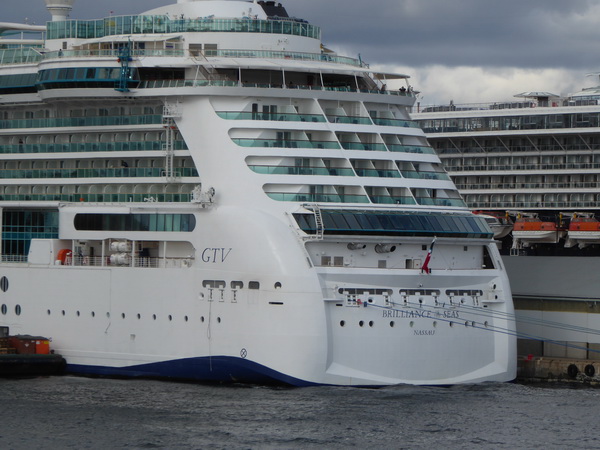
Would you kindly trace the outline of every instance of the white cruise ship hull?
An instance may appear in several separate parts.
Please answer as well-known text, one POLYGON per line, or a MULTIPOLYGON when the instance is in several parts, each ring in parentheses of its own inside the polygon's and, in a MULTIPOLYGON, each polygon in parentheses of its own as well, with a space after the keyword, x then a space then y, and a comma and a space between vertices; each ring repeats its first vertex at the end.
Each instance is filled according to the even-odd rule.
POLYGON ((295 385, 381 386, 398 384, 443 385, 515 379, 516 373, 516 335, 511 289, 489 226, 469 211, 418 124, 407 113, 417 98, 405 75, 374 72, 364 61, 337 55, 322 44, 320 27, 290 16, 280 3, 224 0, 179 0, 177 4, 154 9, 138 16, 112 16, 98 21, 66 20, 71 5, 48 5, 54 20, 45 27, 10 24, 0 28, 0 212, 2 259, 0 263, 0 325, 10 327, 10 333, 45 336, 65 359, 70 373, 230 382, 274 382, 295 385), (6 40, 3 32, 41 32, 40 40, 6 40))

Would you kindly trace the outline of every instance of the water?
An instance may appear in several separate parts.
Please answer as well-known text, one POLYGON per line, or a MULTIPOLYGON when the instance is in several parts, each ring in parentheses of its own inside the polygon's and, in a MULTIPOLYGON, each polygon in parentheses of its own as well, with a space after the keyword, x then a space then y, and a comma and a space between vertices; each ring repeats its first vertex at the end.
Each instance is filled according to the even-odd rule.
POLYGON ((429 388, 405 386, 377 389, 331 388, 280 388, 248 386, 212 386, 139 380, 117 380, 68 377, 0 380, 0 449, 154 449, 345 449, 349 448, 396 449, 476 448, 481 449, 562 449, 567 448, 600 449, 600 435, 596 413, 600 400, 600 389, 563 386, 530 386, 515 384, 493 384, 440 388, 429 388))

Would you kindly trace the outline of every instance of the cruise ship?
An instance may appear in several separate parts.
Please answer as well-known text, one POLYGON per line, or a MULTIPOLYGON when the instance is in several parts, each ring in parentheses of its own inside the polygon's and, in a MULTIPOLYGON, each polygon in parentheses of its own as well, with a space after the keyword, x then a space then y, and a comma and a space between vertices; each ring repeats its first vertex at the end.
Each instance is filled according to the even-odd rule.
POLYGON ((469 207, 485 216, 497 230, 501 253, 509 276, 515 304, 519 337, 519 353, 555 357, 571 357, 583 359, 600 359, 600 278, 600 184, 600 86, 587 88, 573 95, 561 95, 541 91, 519 93, 512 100, 492 103, 463 105, 453 104, 423 108, 413 116, 420 123, 469 207))
POLYGON ((513 302, 507 275, 487 221, 467 208, 418 124, 408 116, 416 97, 405 75, 375 71, 361 60, 339 55, 321 43, 321 28, 290 14, 282 4, 271 1, 186 0, 131 16, 111 16, 95 20, 70 19, 74 0, 45 0, 53 19, 45 26, 0 23, 0 206, 2 214, 2 261, 0 265, 0 323, 14 333, 50 337, 52 348, 66 359, 69 373, 225 382, 280 383, 291 385, 381 386, 399 384, 438 385, 513 380, 516 374, 516 344, 513 302), (388 82, 404 87, 387 89, 388 82))

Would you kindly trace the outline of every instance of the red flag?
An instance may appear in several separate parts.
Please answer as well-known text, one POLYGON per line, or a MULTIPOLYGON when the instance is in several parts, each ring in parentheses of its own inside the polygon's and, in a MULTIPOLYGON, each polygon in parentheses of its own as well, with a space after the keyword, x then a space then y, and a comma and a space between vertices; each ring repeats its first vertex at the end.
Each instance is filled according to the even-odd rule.
POLYGON ((433 249, 436 240, 435 236, 430 246, 427 255, 421 269, 421 273, 426 272, 424 273, 430 274, 431 272, 431 268, 430 270, 429 265, 433 249))

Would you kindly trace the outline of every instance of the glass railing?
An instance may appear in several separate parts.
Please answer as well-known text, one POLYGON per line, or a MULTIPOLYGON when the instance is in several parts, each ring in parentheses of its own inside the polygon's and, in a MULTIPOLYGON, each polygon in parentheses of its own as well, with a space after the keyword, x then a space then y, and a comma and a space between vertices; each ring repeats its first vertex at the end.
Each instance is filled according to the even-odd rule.
POLYGON ((325 117, 321 115, 300 114, 284 113, 270 113, 248 112, 217 112, 217 115, 222 118, 228 120, 249 120, 272 121, 310 122, 326 122, 325 117))
POLYGON ((389 178, 401 178, 400 173, 396 170, 387 170, 365 169, 356 169, 357 175, 361 177, 366 177, 389 178))
POLYGON ((377 125, 384 126, 407 127, 414 128, 420 128, 419 124, 415 121, 409 120, 391 119, 383 118, 372 118, 373 122, 377 125))
POLYGON ((349 195, 327 194, 292 193, 278 193, 268 192, 267 195, 272 199, 279 201, 302 202, 313 202, 336 203, 369 203, 369 198, 365 195, 349 195))
MULTIPOLYGON (((122 168, 82 169, 28 169, 0 170, 0 179, 39 179, 50 178, 54 179, 59 178, 65 179, 88 178, 108 178, 131 177, 165 177, 165 170, 161 168, 134 168, 120 167, 122 168)), ((174 174, 178 177, 197 177, 199 172, 194 168, 174 168, 174 174)))
POLYGON ((422 205, 443 206, 462 207, 466 206, 465 202, 461 199, 437 198, 417 197, 418 204, 422 205))
POLYGON ((98 20, 72 20, 48 22, 47 39, 96 39, 113 35, 150 34, 207 32, 282 34, 320 39, 321 35, 320 28, 303 21, 291 20, 258 20, 249 18, 223 19, 215 19, 210 17, 196 18, 171 18, 166 15, 135 15, 131 16, 113 16, 98 20))
POLYGON ((248 167, 255 172, 262 174, 285 175, 312 175, 335 176, 355 176, 354 171, 348 168, 337 168, 315 167, 289 166, 266 166, 252 165, 248 167))
POLYGON ((342 147, 347 150, 355 150, 378 151, 387 151, 387 147, 383 144, 375 143, 367 143, 345 142, 341 142, 342 147))
POLYGON ((239 138, 232 138, 233 142, 242 147, 255 147, 278 148, 298 148, 321 149, 340 149, 338 142, 326 141, 292 140, 261 139, 239 138))
POLYGON ((414 153, 431 154, 435 154, 435 150, 432 148, 427 146, 423 146, 394 144, 386 144, 389 151, 394 152, 414 153))
POLYGON ((411 205, 415 205, 417 204, 414 198, 410 196, 397 196, 393 197, 387 196, 371 196, 372 203, 383 204, 392 204, 411 205))
POLYGON ((233 49, 211 50, 204 50, 205 57, 223 57, 246 58, 273 59, 283 59, 309 61, 323 61, 341 64, 346 64, 359 67, 364 66, 359 60, 352 58, 320 53, 285 52, 262 50, 258 51, 254 50, 237 50, 233 49))
POLYGON ((41 54, 33 48, 16 48, 14 49, 6 49, 0 50, 0 65, 19 64, 34 64, 39 62, 43 59, 43 55, 41 54))
POLYGON ((438 180, 450 180, 450 177, 444 172, 430 172, 401 170, 402 174, 405 178, 419 179, 438 180))
MULTIPOLYGON (((22 144, 0 145, 0 154, 25 153, 62 153, 85 152, 101 152, 124 151, 151 151, 162 150, 165 143, 164 141, 133 141, 129 142, 112 142, 90 143, 46 144, 22 144)), ((173 146, 174 150, 187 150, 187 144, 183 141, 174 141, 173 146)))
POLYGON ((84 117, 52 118, 19 119, 7 120, 0 120, 0 129, 42 128, 55 127, 80 127, 103 126, 136 125, 162 124, 163 115, 126 115, 124 116, 106 116, 84 117))
POLYGON ((292 86, 279 84, 263 83, 252 83, 235 81, 228 79, 222 79, 220 80, 160 80, 144 81, 139 84, 138 89, 167 88, 194 87, 233 87, 250 88, 273 89, 293 89, 317 91, 329 91, 354 93, 358 92, 363 93, 383 95, 407 95, 396 91, 367 90, 363 89, 357 90, 356 88, 348 87, 319 86, 313 85, 296 85, 292 86))
POLYGON ((190 202, 192 198, 191 194, 132 194, 120 193, 122 194, 0 194, 0 201, 48 201, 73 202, 108 203, 147 202, 190 202))
POLYGON ((372 125, 373 123, 369 117, 349 116, 342 116, 328 115, 328 120, 332 123, 353 124, 357 124, 372 125))

